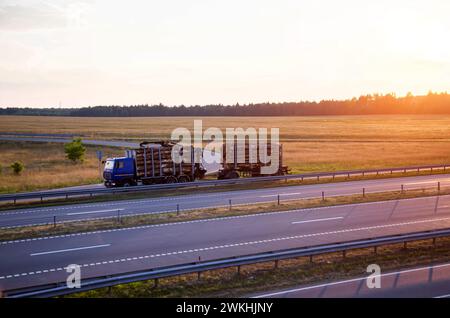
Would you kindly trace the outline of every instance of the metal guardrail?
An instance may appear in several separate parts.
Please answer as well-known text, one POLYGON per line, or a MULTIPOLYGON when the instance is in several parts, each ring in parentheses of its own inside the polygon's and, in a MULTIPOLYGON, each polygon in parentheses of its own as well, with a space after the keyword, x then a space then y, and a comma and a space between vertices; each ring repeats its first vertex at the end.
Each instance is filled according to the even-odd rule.
POLYGON ((68 198, 71 196, 91 196, 101 194, 135 193, 156 190, 165 190, 186 188, 193 187, 202 187, 221 186, 235 184, 246 184, 256 182, 276 181, 317 178, 318 180, 322 177, 331 177, 359 175, 374 174, 384 174, 389 173, 415 171, 419 172, 425 170, 445 170, 450 167, 450 165, 438 165, 416 166, 363 170, 340 171, 317 173, 297 174, 278 176, 257 177, 225 180, 212 180, 170 184, 161 184, 120 188, 108 188, 90 189, 39 191, 40 192, 21 193, 0 195, 0 201, 13 201, 15 204, 18 200, 35 199, 39 199, 42 201, 46 198, 68 198))
POLYGON ((85 291, 122 284, 181 275, 185 274, 200 273, 205 271, 214 270, 231 267, 238 267, 238 271, 242 265, 247 265, 265 262, 275 261, 277 266, 279 260, 324 254, 328 253, 343 252, 345 257, 345 251, 355 249, 368 248, 399 243, 404 243, 428 239, 433 239, 450 236, 450 229, 445 229, 441 230, 436 230, 380 237, 376 238, 352 241, 300 248, 275 251, 209 261, 164 267, 143 271, 112 276, 98 277, 81 281, 81 288, 71 289, 66 286, 65 282, 16 290, 9 290, 3 291, 3 296, 11 298, 40 297, 52 297, 85 291))
MULTIPOLYGON (((200 207, 195 208, 191 206, 187 208, 178 202, 174 202, 172 207, 166 205, 162 211, 153 211, 134 213, 121 212, 125 209, 120 208, 102 211, 102 216, 97 216, 89 218, 72 218, 68 215, 58 215, 55 213, 51 215, 33 217, 31 223, 23 223, 23 218, 19 223, 2 226, 0 224, 0 229, 27 227, 28 226, 51 226, 55 227, 59 224, 67 224, 89 220, 111 220, 115 219, 117 223, 122 223, 124 218, 163 213, 174 213, 178 214, 193 211, 200 209, 217 208, 222 208, 227 207, 229 211, 238 206, 250 204, 246 201, 252 197, 247 195, 246 198, 234 200, 222 194, 222 198, 213 205, 200 207)), ((321 189, 315 193, 311 193, 306 197, 299 196, 297 197, 287 193, 285 198, 282 193, 270 195, 274 199, 266 199, 266 196, 257 196, 257 198, 265 198, 252 202, 252 204, 267 203, 274 203, 279 206, 283 203, 293 201, 320 198, 324 201, 330 198, 344 196, 356 195, 360 194, 364 199, 368 194, 385 193, 389 192, 393 193, 397 192, 405 195, 410 191, 421 191, 423 197, 426 190, 437 191, 432 194, 438 196, 444 195, 449 196, 450 187, 446 186, 442 186, 441 181, 435 182, 426 182, 428 186, 422 185, 405 187, 405 184, 398 184, 395 188, 380 190, 373 190, 364 186, 360 188, 359 194, 356 188, 353 193, 329 194, 321 189)))

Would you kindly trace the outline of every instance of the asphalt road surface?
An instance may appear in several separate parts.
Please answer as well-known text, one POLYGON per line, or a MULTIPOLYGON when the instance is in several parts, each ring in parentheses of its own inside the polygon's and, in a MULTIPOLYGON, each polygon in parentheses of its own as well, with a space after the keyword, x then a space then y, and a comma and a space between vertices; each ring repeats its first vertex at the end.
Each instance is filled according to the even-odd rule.
POLYGON ((85 220, 117 217, 155 213, 174 212, 179 207, 180 211, 195 209, 229 206, 230 200, 233 206, 243 204, 261 203, 277 201, 280 194, 280 201, 321 197, 323 190, 326 197, 356 194, 361 194, 364 187, 367 193, 400 190, 402 183, 405 190, 412 189, 420 189, 424 187, 437 187, 437 183, 441 182, 441 188, 450 186, 450 175, 435 175, 433 176, 426 176, 384 179, 310 185, 282 187, 251 190, 242 190, 167 197, 119 201, 110 201, 98 203, 78 204, 39 208, 19 209, 0 212, 0 228, 46 224, 53 223, 56 216, 56 222, 67 222, 77 220, 85 220))
POLYGON ((133 228, 109 230, 21 240, 0 243, 0 289, 5 290, 67 280, 65 268, 71 264, 81 265, 81 273, 84 278, 128 272, 203 260, 208 260, 290 248, 303 247, 390 235, 445 228, 450 227, 450 196, 441 196, 397 201, 379 202, 289 211, 201 220, 159 225, 141 226, 133 228))
POLYGON ((350 279, 307 286, 301 286, 295 287, 285 290, 274 291, 256 295, 255 298, 358 298, 450 298, 450 263, 433 265, 383 273, 379 276, 380 280, 380 288, 369 288, 374 283, 373 279, 366 276, 350 279))

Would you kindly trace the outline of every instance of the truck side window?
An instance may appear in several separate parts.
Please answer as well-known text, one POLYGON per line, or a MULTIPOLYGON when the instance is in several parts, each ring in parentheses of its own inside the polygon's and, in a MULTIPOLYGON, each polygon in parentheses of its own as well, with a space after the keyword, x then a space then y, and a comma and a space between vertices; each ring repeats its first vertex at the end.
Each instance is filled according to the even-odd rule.
POLYGON ((119 169, 124 168, 124 162, 122 161, 117 161, 115 167, 117 169, 119 169))

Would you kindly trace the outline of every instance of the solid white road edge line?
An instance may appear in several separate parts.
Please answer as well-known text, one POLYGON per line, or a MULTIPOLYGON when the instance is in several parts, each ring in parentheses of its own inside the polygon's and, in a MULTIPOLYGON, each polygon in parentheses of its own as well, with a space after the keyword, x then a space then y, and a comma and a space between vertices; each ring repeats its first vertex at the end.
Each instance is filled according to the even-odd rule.
MULTIPOLYGON (((366 277, 361 277, 347 280, 328 283, 311 286, 303 287, 277 292, 260 295, 251 298, 263 298, 296 292, 313 289, 318 288, 322 288, 324 287, 355 282, 368 279, 366 277)), ((381 273, 380 277, 386 277, 395 275, 408 273, 420 271, 424 270, 435 269, 445 267, 450 267, 450 262, 445 264, 437 265, 418 268, 399 271, 382 274, 381 273)), ((440 297, 445 297, 450 295, 445 295, 443 296, 437 296, 440 297)))

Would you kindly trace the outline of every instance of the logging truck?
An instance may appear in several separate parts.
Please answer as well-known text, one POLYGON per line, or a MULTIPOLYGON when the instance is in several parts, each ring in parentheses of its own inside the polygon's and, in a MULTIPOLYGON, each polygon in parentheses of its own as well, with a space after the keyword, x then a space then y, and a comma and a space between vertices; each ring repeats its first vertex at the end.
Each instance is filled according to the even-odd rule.
MULTIPOLYGON (((203 179, 207 171, 204 167, 202 163, 197 163, 194 159, 195 152, 193 147, 190 145, 190 160, 182 160, 176 163, 172 158, 172 150, 176 143, 169 141, 163 141, 159 142, 142 142, 138 149, 127 150, 127 155, 123 157, 113 158, 109 158, 105 161, 103 174, 104 184, 107 187, 121 187, 134 186, 140 184, 146 185, 168 183, 183 183, 203 179)), ((217 174, 218 179, 231 179, 248 176, 255 177, 264 175, 261 170, 268 164, 258 160, 251 160, 250 152, 251 148, 247 143, 244 147, 246 154, 242 157, 237 158, 238 151, 243 151, 242 146, 234 145, 233 155, 231 159, 226 154, 232 150, 225 145, 222 151, 222 165, 217 174)), ((282 165, 282 145, 276 144, 279 149, 279 159, 275 172, 269 175, 283 175, 288 173, 288 168, 282 165)), ((268 152, 270 155, 271 151, 269 144, 268 152)), ((183 153, 183 148, 181 148, 179 153, 183 153)))

